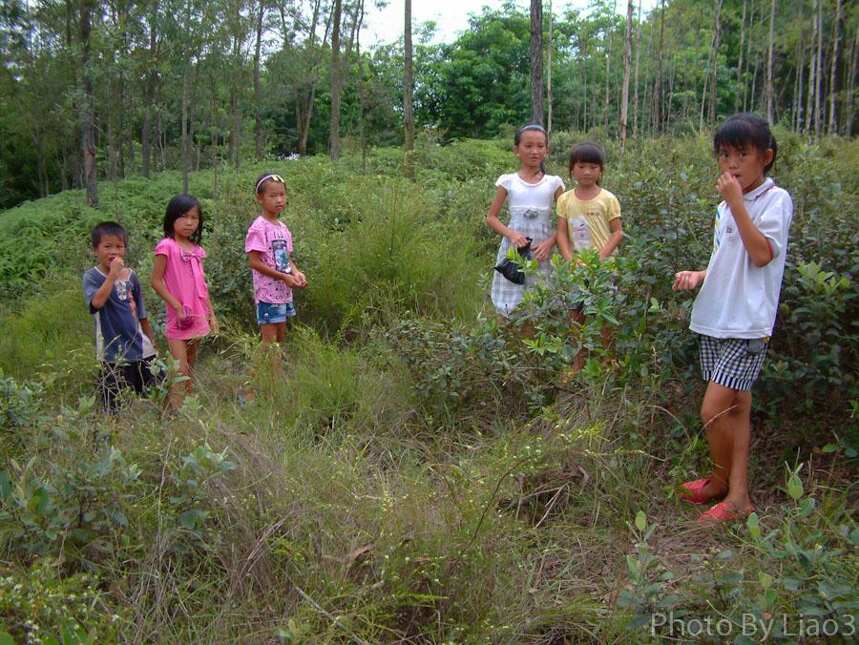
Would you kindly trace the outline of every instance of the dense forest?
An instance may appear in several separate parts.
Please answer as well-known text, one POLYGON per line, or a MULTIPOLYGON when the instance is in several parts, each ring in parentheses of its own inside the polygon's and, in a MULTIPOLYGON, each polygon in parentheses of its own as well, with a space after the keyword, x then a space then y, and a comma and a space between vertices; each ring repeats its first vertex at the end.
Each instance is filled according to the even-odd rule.
POLYGON ((181 168, 193 171, 227 162, 238 168, 243 158, 327 152, 336 157, 343 145, 355 149, 403 142, 404 87, 413 88, 413 123, 420 135, 444 142, 464 137, 489 137, 532 116, 532 58, 538 56, 545 98, 539 111, 550 130, 594 131, 603 136, 634 137, 695 132, 736 110, 754 110, 792 130, 815 138, 825 134, 851 135, 856 129, 856 86, 859 57, 859 9, 844 0, 662 0, 646 14, 638 3, 595 0, 585 12, 547 4, 540 13, 539 48, 532 51, 532 18, 514 2, 484 8, 452 43, 434 43, 434 24, 416 25, 414 46, 408 33, 409 83, 404 83, 405 43, 368 44, 361 38, 367 7, 364 0, 222 0, 27 1, 11 0, 0 8, 0 148, 1 208, 73 187, 90 186, 90 202, 97 200, 95 181, 181 168))

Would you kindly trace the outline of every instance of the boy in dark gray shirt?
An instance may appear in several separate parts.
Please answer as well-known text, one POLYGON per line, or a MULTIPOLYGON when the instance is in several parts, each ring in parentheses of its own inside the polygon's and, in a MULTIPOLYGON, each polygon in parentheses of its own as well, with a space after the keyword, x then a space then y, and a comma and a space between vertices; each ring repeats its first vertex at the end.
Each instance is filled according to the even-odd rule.
POLYGON ((139 394, 156 381, 151 365, 156 355, 153 330, 147 316, 139 279, 134 271, 123 264, 129 236, 122 226, 114 222, 101 222, 91 232, 92 248, 99 264, 83 273, 83 287, 86 303, 94 317, 97 355, 102 367, 99 379, 99 393, 104 409, 111 413, 117 411, 117 396, 123 388, 130 388, 139 394))

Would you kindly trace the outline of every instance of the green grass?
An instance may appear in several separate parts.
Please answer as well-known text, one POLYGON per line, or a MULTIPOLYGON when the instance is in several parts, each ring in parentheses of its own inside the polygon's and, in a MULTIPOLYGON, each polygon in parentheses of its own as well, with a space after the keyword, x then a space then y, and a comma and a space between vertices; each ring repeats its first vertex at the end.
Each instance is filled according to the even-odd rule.
MULTIPOLYGON (((499 325, 487 306, 488 279, 497 241, 482 224, 496 175, 513 169, 507 142, 461 142, 445 148, 422 145, 417 184, 402 180, 400 151, 373 150, 365 174, 356 158, 247 165, 239 172, 198 172, 190 181, 207 214, 207 271, 225 332, 202 347, 196 392, 176 417, 163 413, 164 388, 107 419, 93 409, 93 333, 80 291, 80 271, 90 263, 85 233, 96 219, 118 217, 131 231, 130 264, 147 277, 164 206, 180 182, 175 173, 102 185, 103 211, 80 209, 81 195, 72 191, 0 214, 0 630, 24 641, 37 623, 41 633, 76 642, 364 642, 463 643, 658 642, 672 634, 650 632, 650 617, 669 610, 685 618, 816 615, 846 624, 856 612, 859 532, 856 522, 856 379, 848 368, 857 354, 855 282, 856 142, 828 141, 814 148, 788 136, 777 171, 798 204, 781 318, 767 374, 756 394, 751 474, 759 523, 709 531, 695 525, 698 510, 676 500, 675 485, 708 468, 696 413, 702 390, 693 369, 694 340, 686 330, 684 301, 669 292, 672 271, 705 262, 714 200, 706 139, 633 142, 623 160, 612 146, 606 186, 622 198, 627 238, 616 346, 623 351, 599 371, 561 385, 558 363, 527 348, 517 327, 499 325), (291 200, 285 217, 296 238, 296 258, 311 283, 297 298, 300 322, 289 330, 280 379, 259 349, 241 240, 255 212, 249 185, 264 168, 286 175, 291 200), (849 282, 839 289, 795 268, 812 261, 849 282), (23 226, 34 241, 28 249, 15 240, 23 226)), ((556 170, 575 134, 560 134, 554 138, 556 170)), ((152 318, 158 323, 161 305, 147 292, 152 318)))

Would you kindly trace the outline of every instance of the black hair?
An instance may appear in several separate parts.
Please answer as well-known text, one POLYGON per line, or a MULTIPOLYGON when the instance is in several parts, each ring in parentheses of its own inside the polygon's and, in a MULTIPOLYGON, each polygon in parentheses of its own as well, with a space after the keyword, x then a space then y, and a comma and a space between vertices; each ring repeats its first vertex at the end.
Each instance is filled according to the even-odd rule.
POLYGON ((764 155, 768 149, 772 149, 773 157, 769 164, 763 169, 765 174, 771 169, 776 159, 778 149, 776 140, 770 129, 768 122, 764 119, 752 113, 739 113, 727 119, 715 132, 713 144, 714 154, 718 155, 724 146, 742 150, 751 145, 764 155))
POLYGON ((202 238, 202 233, 204 222, 204 215, 202 207, 198 200, 190 194, 180 194, 173 197, 168 204, 166 209, 163 228, 165 236, 171 238, 175 238, 174 225, 176 220, 183 216, 189 211, 197 206, 199 217, 199 226, 190 238, 191 242, 200 245, 202 238))
POLYGON ((101 242, 102 238, 106 236, 112 236, 119 237, 127 247, 128 243, 128 234, 123 226, 113 221, 105 221, 96 225, 91 232, 91 241, 93 249, 97 248, 101 242))
POLYGON ((572 171, 573 166, 577 163, 589 163, 599 165, 601 169, 604 169, 605 163, 605 155, 601 147, 592 142, 584 142, 573 146, 571 151, 569 161, 569 170, 572 171))
MULTIPOLYGON (((595 164, 599 166, 601 171, 601 176, 605 166, 605 154, 603 150, 600 146, 593 142, 588 141, 573 146, 569 159, 569 171, 572 175, 573 168, 576 163, 584 163, 595 164)), ((596 182, 597 185, 601 185, 601 177, 596 182)))
MULTIPOLYGON (((524 125, 516 130, 514 134, 514 146, 518 146, 520 144, 523 133, 527 131, 537 131, 543 133, 548 147, 549 139, 548 133, 541 123, 532 122, 524 125)), ((541 172, 545 175, 545 164, 543 160, 541 160, 540 167, 541 172)))
POLYGON ((260 194, 264 192, 266 185, 271 181, 276 181, 283 184, 285 187, 285 182, 282 176, 277 173, 268 171, 259 175, 255 181, 256 194, 260 194))

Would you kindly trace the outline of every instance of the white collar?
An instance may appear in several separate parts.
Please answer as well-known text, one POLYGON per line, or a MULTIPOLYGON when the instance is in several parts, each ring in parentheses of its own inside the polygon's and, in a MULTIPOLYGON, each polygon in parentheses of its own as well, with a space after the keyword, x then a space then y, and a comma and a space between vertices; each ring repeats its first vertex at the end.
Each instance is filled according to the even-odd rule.
POLYGON ((744 201, 748 202, 752 202, 758 199, 762 195, 773 187, 774 183, 772 179, 767 176, 762 184, 753 190, 745 194, 744 195, 744 201))

